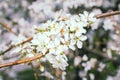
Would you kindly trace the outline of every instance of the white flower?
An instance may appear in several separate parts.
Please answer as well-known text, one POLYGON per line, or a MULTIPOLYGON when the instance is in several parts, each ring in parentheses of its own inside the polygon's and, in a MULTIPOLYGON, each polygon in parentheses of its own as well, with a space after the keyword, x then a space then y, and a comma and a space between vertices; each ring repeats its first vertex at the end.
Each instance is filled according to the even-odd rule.
POLYGON ((48 44, 49 52, 49 53, 56 54, 60 54, 69 49, 68 48, 66 45, 62 45, 60 44, 60 40, 58 39, 54 39, 56 40, 52 41, 48 44))
POLYGON ((72 39, 73 37, 72 41, 71 39, 72 43, 75 43, 76 44, 78 48, 82 48, 83 43, 81 42, 87 39, 87 37, 83 35, 79 36, 73 35, 72 39))
POLYGON ((103 25, 104 23, 103 28, 106 30, 114 30, 114 26, 115 22, 114 22, 110 19, 106 19, 108 18, 105 19, 103 25))
POLYGON ((106 65, 104 63, 100 62, 98 66, 98 71, 100 71, 100 72, 104 69, 106 65))
POLYGON ((39 43, 37 47, 37 52, 42 52, 44 54, 47 52, 48 48, 47 47, 49 43, 50 39, 46 34, 39 34, 38 37, 39 43))
POLYGON ((75 66, 79 65, 82 60, 80 56, 76 56, 74 59, 74 64, 75 66))
POLYGON ((75 50, 75 45, 76 41, 73 39, 70 40, 69 48, 73 50, 75 50))
POLYGON ((84 71, 87 71, 95 67, 97 60, 95 58, 91 58, 90 61, 85 62, 87 63, 82 63, 83 68, 84 66, 84 71))
POLYGON ((64 54, 60 55, 46 54, 46 56, 45 56, 47 60, 51 63, 54 68, 60 68, 61 70, 65 70, 68 65, 67 60, 67 58, 64 54))
POLYGON ((96 21, 96 18, 94 17, 94 13, 89 13, 86 11, 84 11, 83 14, 79 14, 81 18, 81 22, 82 21, 87 24, 88 22, 90 24, 96 21))
POLYGON ((88 59, 87 55, 83 55, 82 59, 83 61, 87 61, 88 59))

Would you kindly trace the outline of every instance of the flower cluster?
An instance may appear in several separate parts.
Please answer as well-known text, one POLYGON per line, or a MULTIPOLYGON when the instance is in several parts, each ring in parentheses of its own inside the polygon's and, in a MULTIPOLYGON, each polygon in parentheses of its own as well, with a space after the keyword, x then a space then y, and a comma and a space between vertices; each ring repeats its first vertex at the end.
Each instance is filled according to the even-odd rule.
POLYGON ((59 16, 58 18, 52 21, 50 20, 45 23, 43 23, 43 24, 39 26, 35 26, 35 32, 36 30, 34 37, 33 35, 33 40, 31 41, 31 45, 34 49, 35 53, 43 53, 41 54, 45 55, 46 59, 51 63, 54 68, 60 68, 61 70, 65 70, 66 66, 68 66, 66 54, 65 56, 64 51, 68 50, 69 49, 75 50, 75 46, 79 47, 77 48, 82 48, 83 40, 84 42, 87 38, 86 34, 85 36, 86 31, 85 27, 89 26, 92 23, 96 20, 94 17, 93 13, 89 14, 86 10, 84 13, 84 14, 75 15, 67 17, 63 17, 65 18, 59 16))
MULTIPOLYGON (((20 60, 26 60, 26 58, 34 58, 40 55, 45 55, 40 59, 40 62, 32 66, 38 66, 40 71, 41 71, 39 77, 43 79, 40 75, 54 80, 58 78, 58 75, 60 80, 69 80, 80 79, 85 80, 89 79, 91 80, 95 80, 99 77, 101 77, 101 80, 105 79, 107 75, 108 77, 106 80, 110 79, 119 80, 118 74, 114 77, 109 77, 108 75, 114 72, 119 71, 119 64, 117 64, 117 68, 115 62, 119 62, 120 48, 120 26, 119 28, 120 22, 120 15, 116 15, 104 18, 98 19, 91 26, 92 30, 88 29, 87 33, 85 27, 94 22, 92 14, 88 14, 87 12, 83 12, 85 13, 78 16, 73 15, 77 14, 82 11, 87 10, 94 13, 97 17, 98 14, 114 11, 112 10, 120 10, 120 5, 119 0, 0 0, 0 64, 8 63, 13 61, 20 60), (54 70, 57 71, 53 74, 54 71, 51 72, 52 68, 50 67, 59 68, 65 70, 66 66, 68 66, 67 60, 69 60, 69 68, 64 72, 62 72, 57 69, 54 70), (13 46, 30 39, 27 37, 33 38, 32 42, 27 42, 23 44, 16 46, 9 50, 8 49, 13 46), (83 43, 86 39, 86 35, 87 35, 88 41, 85 42, 83 49, 79 50, 74 49, 77 47, 81 48, 83 43), (56 18, 55 13, 60 10, 64 11, 56 18), (96 75, 96 71, 100 73, 100 75, 96 75), (43 62, 45 66, 46 64, 45 68, 42 66, 43 62), (30 25, 36 25, 35 28, 30 25), (70 48, 75 51, 69 51, 70 48), (3 52, 7 50, 7 51, 4 55, 3 52), (52 66, 48 65, 48 61, 52 66), (111 70, 115 65, 115 69, 111 70), (82 35, 84 37, 84 41, 83 39, 82 35), (71 15, 66 14, 70 13, 71 15), (66 71, 68 74, 66 75, 66 71), (112 63, 111 61, 112 58, 112 63)), ((19 73, 26 69, 28 69, 31 67, 24 65, 25 66, 17 65, 19 66, 14 66, 9 69, 5 70, 6 68, 1 69, 0 80, 7 79, 18 79, 19 73), (7 75, 7 77, 3 75, 7 75), (18 71, 19 67, 19 72, 18 71)), ((33 76, 27 78, 23 73, 24 77, 19 77, 20 80, 24 78, 29 80, 33 76)), ((34 60, 38 62, 39 60, 34 60)))

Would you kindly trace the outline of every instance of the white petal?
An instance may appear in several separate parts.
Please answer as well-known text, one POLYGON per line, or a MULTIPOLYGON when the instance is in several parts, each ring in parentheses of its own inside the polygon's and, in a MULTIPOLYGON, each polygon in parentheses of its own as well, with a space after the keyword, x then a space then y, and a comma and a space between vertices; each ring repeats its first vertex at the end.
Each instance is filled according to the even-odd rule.
POLYGON ((76 37, 75 36, 74 34, 70 34, 70 38, 72 39, 76 37))
POLYGON ((76 41, 73 39, 71 39, 70 44, 71 45, 75 45, 76 41))
POLYGON ((65 40, 69 40, 69 34, 67 32, 64 37, 65 37, 65 40))
POLYGON ((81 32, 80 31, 76 31, 75 36, 80 36, 81 34, 81 32))
POLYGON ((82 35, 81 37, 80 35, 80 40, 83 41, 85 41, 87 38, 87 36, 82 35))
POLYGON ((90 17, 94 17, 94 13, 90 13, 89 16, 90 17))
POLYGON ((87 61, 88 59, 87 55, 83 55, 82 59, 83 61, 87 61))
POLYGON ((69 45, 69 47, 70 49, 75 50, 75 46, 73 45, 69 45))
POLYGON ((70 26, 70 31, 74 31, 75 30, 75 26, 71 25, 73 26, 70 26))
POLYGON ((59 45, 60 44, 60 40, 56 39, 55 39, 54 43, 56 44, 54 45, 59 45))
POLYGON ((49 53, 53 53, 54 54, 55 53, 55 49, 51 48, 53 49, 49 49, 49 53))
POLYGON ((66 43, 65 42, 64 38, 60 38, 60 40, 62 43, 66 43))
POLYGON ((77 42, 77 47, 80 48, 82 48, 82 44, 84 44, 80 41, 77 42))
POLYGON ((79 65, 79 64, 82 60, 80 56, 76 56, 74 59, 74 64, 75 66, 79 65))
POLYGON ((82 12, 84 13, 85 17, 87 17, 89 15, 87 11, 82 12))

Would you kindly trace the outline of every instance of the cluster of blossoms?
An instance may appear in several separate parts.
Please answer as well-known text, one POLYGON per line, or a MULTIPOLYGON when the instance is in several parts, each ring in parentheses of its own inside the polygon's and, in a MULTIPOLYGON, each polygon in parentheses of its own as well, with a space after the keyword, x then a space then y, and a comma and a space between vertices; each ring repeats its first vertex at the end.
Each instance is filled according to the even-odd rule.
POLYGON ((65 70, 66 66, 68 66, 67 59, 66 55, 63 53, 69 49, 74 50, 75 50, 75 47, 82 48, 83 40, 84 42, 87 38, 86 34, 85 36, 86 31, 85 27, 86 27, 93 23, 96 19, 95 17, 94 19, 94 15, 93 13, 89 14, 86 10, 84 13, 85 14, 73 15, 74 16, 69 15, 68 17, 64 17, 64 18, 59 16, 55 19, 52 21, 50 20, 45 23, 41 24, 38 28, 38 26, 35 26, 35 36, 34 34, 33 39, 30 43, 32 51, 33 50, 31 54, 34 55, 34 53, 41 54, 45 55, 45 58, 51 63, 54 68, 60 68, 61 70, 65 70))
MULTIPOLYGON (((70 53, 67 54, 67 56, 74 60, 74 66, 71 61, 70 62, 69 67, 73 66, 75 71, 76 70, 75 68, 80 66, 80 70, 82 66, 83 67, 83 71, 79 70, 77 71, 80 72, 79 77, 85 80, 89 77, 92 80, 97 76, 99 76, 93 73, 93 74, 89 73, 89 70, 95 69, 102 73, 103 69, 107 68, 108 64, 103 64, 105 60, 103 59, 97 60, 96 58, 98 57, 90 58, 92 57, 88 55, 88 57, 85 55, 83 57, 83 54, 87 54, 91 53, 92 49, 93 50, 101 51, 101 48, 110 59, 115 58, 116 60, 120 59, 115 57, 113 53, 116 53, 118 56, 120 53, 120 26, 119 28, 120 20, 120 15, 105 18, 101 19, 97 19, 95 23, 91 25, 91 30, 87 31, 87 34, 85 27, 90 25, 96 19, 93 19, 93 15, 87 13, 81 14, 77 17, 76 15, 72 16, 73 14, 77 14, 83 10, 88 10, 94 13, 95 15, 115 10, 117 9, 120 10, 120 5, 119 0, 0 0, 0 23, 4 23, 5 22, 8 27, 10 27, 12 31, 17 33, 19 35, 17 36, 12 33, 8 31, 0 24, 0 52, 1 52, 7 49, 10 44, 15 45, 24 41, 28 37, 33 36, 33 40, 29 43, 29 42, 19 46, 9 51, 4 55, 0 55, 0 62, 1 64, 7 62, 18 60, 21 58, 29 57, 33 57, 38 55, 40 54, 44 55, 43 59, 46 61, 47 60, 51 63, 54 68, 59 68, 63 70, 65 70, 66 66, 68 66, 66 54, 66 50, 73 49, 76 53, 75 49, 77 45, 78 48, 82 48, 83 41, 88 37, 88 42, 86 42, 87 46, 86 47, 91 50, 90 52, 87 52, 83 50, 85 49, 80 50, 80 54, 74 55, 70 53), (47 21, 49 19, 53 19, 57 11, 61 10, 62 9, 64 13, 64 15, 67 15, 67 13, 72 13, 66 17, 57 17, 56 19, 47 21), (35 24, 36 25, 34 29, 30 26, 35 24), (46 21, 48 22, 41 24, 41 22, 43 22, 46 21), (104 47, 100 45, 106 45, 106 47, 102 48, 104 47), (13 54, 16 53, 20 53, 20 55, 18 54, 13 54), (109 36, 105 36, 107 34, 109 34, 109 36), (95 68, 97 64, 98 68, 95 68), (104 35, 103 37, 102 34, 104 35)), ((18 68, 22 68, 23 69, 25 65, 21 67, 20 65, 15 70, 10 69, 10 70, 1 74, 7 74, 7 76, 12 75, 14 70, 16 76, 13 78, 17 77, 17 72, 18 68)), ((43 76, 49 77, 49 78, 53 79, 54 76, 50 75, 51 71, 49 75, 49 69, 52 69, 46 67, 44 74, 40 74, 43 76)), ((74 77, 70 78, 74 74, 78 75, 78 73, 74 73, 70 70, 66 71, 71 74, 66 75, 72 80, 73 80, 74 77)), ((63 78, 64 78, 65 73, 62 73, 63 78)), ((95 54, 91 54, 92 56, 97 55, 95 54)), ((21 71, 22 72, 23 71, 19 69, 19 71, 21 71)), ((110 72, 107 72, 107 76, 108 74, 110 72)), ((42 63, 42 59, 40 59, 41 61, 42 63)))

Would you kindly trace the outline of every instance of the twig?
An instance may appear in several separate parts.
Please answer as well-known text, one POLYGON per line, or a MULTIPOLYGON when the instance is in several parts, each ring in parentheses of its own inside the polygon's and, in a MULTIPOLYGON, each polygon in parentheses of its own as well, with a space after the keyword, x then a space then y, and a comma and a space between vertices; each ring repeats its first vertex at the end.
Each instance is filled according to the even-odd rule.
POLYGON ((97 19, 106 17, 116 15, 120 14, 120 11, 111 11, 113 12, 109 12, 96 15, 95 16, 97 19))
POLYGON ((40 53, 40 54, 34 57, 28 58, 25 59, 12 62, 4 63, 5 64, 0 64, 0 68, 10 66, 20 64, 30 62, 37 59, 41 58, 41 57, 44 55, 40 53))
POLYGON ((2 55, 14 48, 16 47, 24 44, 31 41, 33 38, 34 37, 29 37, 29 38, 22 42, 15 45, 11 45, 9 48, 2 52, 1 53, 0 55, 2 55))
POLYGON ((37 80, 38 80, 38 77, 34 67, 31 61, 30 64, 34 74, 34 79, 37 80))
POLYGON ((12 31, 13 30, 9 27, 8 27, 7 23, 0 23, 2 26, 3 27, 8 31, 12 33, 17 36, 18 34, 16 32, 12 31))

